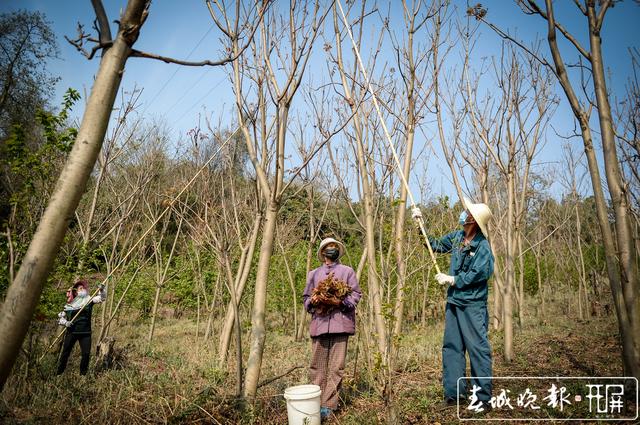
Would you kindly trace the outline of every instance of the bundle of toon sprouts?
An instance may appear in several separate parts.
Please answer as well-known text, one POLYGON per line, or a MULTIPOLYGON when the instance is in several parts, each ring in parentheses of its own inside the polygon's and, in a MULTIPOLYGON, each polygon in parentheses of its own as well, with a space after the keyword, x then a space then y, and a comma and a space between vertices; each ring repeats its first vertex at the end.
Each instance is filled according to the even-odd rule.
POLYGON ((340 305, 341 303, 352 291, 349 285, 344 281, 336 279, 333 273, 330 273, 327 277, 319 283, 317 287, 313 289, 312 296, 316 296, 319 301, 319 305, 316 306, 316 313, 323 315, 327 314, 332 311, 335 307, 340 305))

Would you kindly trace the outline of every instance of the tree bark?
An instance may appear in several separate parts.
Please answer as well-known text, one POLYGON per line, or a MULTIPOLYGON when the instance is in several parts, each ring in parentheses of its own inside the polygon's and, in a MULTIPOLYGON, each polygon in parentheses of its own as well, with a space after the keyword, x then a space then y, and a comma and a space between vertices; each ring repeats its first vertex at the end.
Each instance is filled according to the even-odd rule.
POLYGON ((584 308, 588 308, 588 300, 586 296, 586 273, 583 254, 581 237, 582 233, 581 219, 580 217, 578 205, 577 193, 574 192, 575 198, 575 206, 574 204, 576 220, 576 234, 578 253, 580 279, 579 280, 578 298, 579 304, 579 315, 580 319, 584 319, 584 308), (583 294, 584 294, 584 306, 582 302, 583 294))
POLYGON ((206 327, 204 336, 204 340, 207 341, 210 337, 212 332, 213 322, 215 314, 215 309, 220 282, 221 274, 216 275, 216 282, 214 288, 213 287, 212 301, 209 307, 209 314, 206 327))
POLYGON ((615 147, 611 114, 607 93, 601 50, 600 30, 602 23, 596 16, 595 1, 588 0, 589 37, 591 52, 587 58, 592 64, 593 80, 601 129, 605 172, 613 205, 618 246, 616 246, 608 218, 607 203, 602 187, 599 167, 593 146, 593 141, 589 124, 589 114, 583 109, 570 81, 557 43, 555 19, 551 0, 546 0, 548 31, 547 37, 555 68, 557 78, 563 89, 575 116, 579 123, 593 189, 597 216, 601 231, 604 250, 610 286, 618 320, 623 348, 623 360, 626 374, 640 377, 640 303, 640 298, 637 294, 638 279, 637 262, 629 248, 630 229, 628 217, 628 202, 620 174, 619 164, 615 147))
POLYGON ((513 359, 513 313, 512 309, 513 297, 512 292, 514 284, 515 270, 514 257, 515 247, 514 226, 514 171, 511 163, 509 166, 507 177, 507 230, 506 269, 506 279, 502 293, 504 337, 504 343, 503 347, 504 351, 505 361, 510 363, 513 359))
POLYGON ((161 285, 157 284, 154 299, 154 303, 152 309, 151 317, 151 321, 149 331, 147 339, 149 346, 152 342, 155 329, 156 319, 160 296, 161 290, 161 285))
MULTIPOLYGON (((525 270, 523 250, 522 231, 523 231, 519 224, 515 227, 516 237, 516 249, 515 254, 518 259, 518 299, 518 325, 521 329, 524 323, 525 307, 525 299, 524 276, 525 270)), ((524 187, 521 190, 526 191, 524 187)))
POLYGON ((616 303, 623 302, 617 309, 622 311, 624 325, 621 330, 625 371, 635 377, 640 379, 640 303, 638 273, 638 266, 630 219, 630 207, 627 191, 624 185, 616 148, 615 137, 602 56, 600 29, 603 23, 596 14, 595 1, 589 0, 587 6, 589 25, 589 35, 593 82, 596 98, 603 150, 604 167, 606 178, 615 218, 615 233, 617 245, 617 256, 619 260, 622 300, 616 299, 616 303))
POLYGON ((273 250, 273 245, 278 212, 280 204, 272 201, 268 206, 266 213, 256 278, 252 316, 252 323, 250 353, 248 358, 245 379, 244 394, 247 399, 253 399, 256 394, 260 376, 260 372, 266 334, 265 319, 266 294, 270 261, 273 250))
MULTIPOLYGON (((308 229, 309 233, 309 242, 306 254, 306 259, 305 276, 307 276, 311 270, 311 265, 316 241, 319 229, 316 230, 315 218, 314 191, 312 185, 307 188, 308 211, 309 215, 308 229)), ((296 341, 299 341, 303 338, 305 331, 307 312, 302 304, 299 316, 300 320, 296 335, 296 341)), ((329 200, 327 200, 327 204, 325 207, 325 212, 328 205, 329 200)))
MULTIPOLYGON (((259 231, 262 220, 261 214, 257 214, 254 223, 250 239, 247 246, 243 251, 236 274, 235 283, 236 299, 240 302, 249 275, 259 231)), ((219 345, 219 351, 218 355, 221 363, 225 362, 227 358, 229 345, 234 324, 236 310, 233 305, 233 300, 230 300, 228 305, 223 327, 220 334, 219 345)))

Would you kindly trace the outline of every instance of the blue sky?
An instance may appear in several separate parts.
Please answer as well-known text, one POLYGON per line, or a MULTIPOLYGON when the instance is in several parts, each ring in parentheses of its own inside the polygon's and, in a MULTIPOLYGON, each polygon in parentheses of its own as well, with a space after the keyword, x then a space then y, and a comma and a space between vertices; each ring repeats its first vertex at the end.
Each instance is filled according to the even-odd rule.
MULTIPOLYGON (((131 58, 127 64, 121 90, 143 89, 139 111, 150 117, 166 120, 176 140, 184 137, 187 131, 197 125, 199 118, 206 112, 228 124, 233 116, 233 96, 225 69, 220 67, 186 67, 145 59, 131 58)), ((216 59, 222 56, 218 32, 214 27, 203 0, 164 1, 152 2, 149 16, 135 47, 140 50, 188 60, 216 59)), ((94 18, 90 0, 26 0, 16 1, 0 0, 0 7, 3 12, 20 8, 43 11, 52 23, 60 48, 60 59, 52 61, 49 66, 50 73, 62 77, 57 89, 58 99, 69 86, 79 90, 85 99, 91 87, 93 77, 99 65, 99 58, 88 61, 63 39, 64 35, 74 38, 77 22, 83 23, 88 31, 94 18)), ((634 2, 626 1, 609 10, 603 30, 605 63, 611 72, 612 94, 622 94, 625 81, 631 71, 628 47, 639 47, 640 7, 634 2)), ((489 10, 488 19, 528 42, 544 37, 546 26, 538 16, 525 16, 511 0, 494 0, 481 2, 489 10)), ((583 43, 588 44, 585 19, 577 14, 572 1, 556 1, 556 15, 583 43)), ((436 192, 452 193, 448 168, 436 158, 429 159, 429 176, 436 192)), ((488 27, 482 26, 475 54, 477 58, 498 53, 501 41, 488 27)), ((567 135, 574 127, 574 119, 562 94, 561 101, 553 121, 554 130, 567 135)), ((315 81, 324 79, 326 56, 319 45, 307 76, 315 81)), ((550 131, 549 140, 540 158, 539 162, 556 162, 560 156, 560 140, 550 131)), ((111 21, 117 19, 121 8, 125 8, 126 0, 105 0, 104 4, 111 21)), ((397 7, 391 7, 391 25, 401 25, 401 17, 397 7)), ((454 1, 455 15, 462 17, 466 8, 466 2, 454 1)), ((568 60, 575 60, 578 54, 568 48, 564 50, 568 60)), ((83 105, 77 105, 75 113, 81 117, 83 105)), ((389 4, 381 1, 379 7, 383 13, 389 4)), ((439 148, 436 140, 432 151, 438 156, 439 148)), ((420 135, 417 141, 418 146, 427 142, 420 135)), ((433 133, 436 129, 426 128, 426 134, 433 133)), ((580 149, 580 140, 574 140, 574 145, 580 149)), ((366 62, 367 50, 363 49, 363 53, 366 62)), ((449 60, 456 62, 455 53, 449 60)), ((541 47, 546 54, 546 43, 541 47)), ((115 34, 115 23, 111 28, 115 34)))

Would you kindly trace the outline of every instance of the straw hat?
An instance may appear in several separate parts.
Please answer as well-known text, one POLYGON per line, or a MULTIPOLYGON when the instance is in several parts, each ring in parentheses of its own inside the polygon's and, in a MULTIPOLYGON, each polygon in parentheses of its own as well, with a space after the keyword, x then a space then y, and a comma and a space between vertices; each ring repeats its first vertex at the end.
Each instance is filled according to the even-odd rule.
POLYGON ((337 258, 340 258, 345 254, 345 249, 344 245, 340 242, 333 238, 324 238, 320 243, 317 253, 318 259, 322 262, 324 262, 324 258, 322 254, 323 249, 329 244, 333 243, 337 245, 339 252, 339 257, 337 258))
POLYGON ((463 197, 463 205, 464 207, 474 219, 479 226, 484 236, 487 237, 488 235, 487 229, 487 225, 489 221, 492 217, 492 213, 490 209, 486 204, 482 203, 473 203, 468 197, 463 197))

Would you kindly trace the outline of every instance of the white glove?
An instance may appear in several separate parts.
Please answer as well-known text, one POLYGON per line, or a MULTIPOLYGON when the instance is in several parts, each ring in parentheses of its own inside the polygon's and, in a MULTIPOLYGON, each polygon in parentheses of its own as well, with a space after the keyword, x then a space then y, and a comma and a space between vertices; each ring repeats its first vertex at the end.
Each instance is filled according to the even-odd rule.
POLYGON ((106 301, 107 297, 106 285, 102 283, 99 286, 99 294, 92 299, 93 304, 94 303, 100 303, 106 301))
POLYGON ((436 273, 435 277, 439 284, 442 285, 453 286, 455 283, 455 277, 442 273, 436 273))
POLYGON ((413 207, 411 210, 411 215, 413 220, 417 221, 420 219, 422 219, 422 213, 419 207, 413 207))
POLYGON ((59 314, 58 312, 58 317, 61 318, 66 318, 66 316, 65 312, 60 312, 59 314))
POLYGON ((62 326, 64 326, 68 328, 73 324, 71 323, 73 322, 69 321, 63 317, 60 317, 58 321, 58 324, 62 326))

